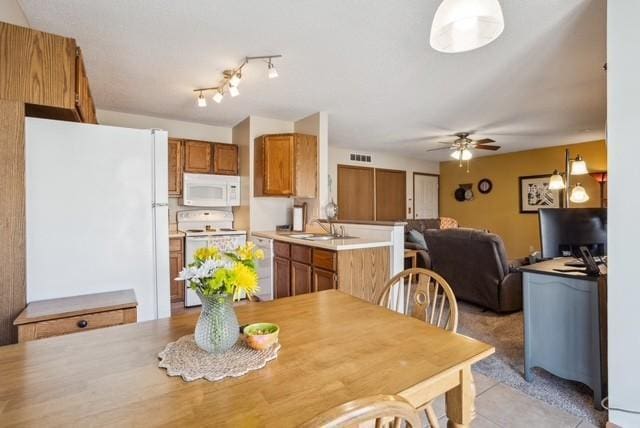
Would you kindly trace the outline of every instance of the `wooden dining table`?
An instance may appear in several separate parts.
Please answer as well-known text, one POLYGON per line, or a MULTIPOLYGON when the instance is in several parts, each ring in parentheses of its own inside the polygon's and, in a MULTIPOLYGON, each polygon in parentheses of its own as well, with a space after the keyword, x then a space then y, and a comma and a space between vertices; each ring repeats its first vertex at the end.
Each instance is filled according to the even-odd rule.
POLYGON ((337 405, 359 398, 377 394, 399 394, 418 407, 445 393, 449 427, 464 427, 470 425, 474 398, 470 365, 494 353, 494 347, 471 338, 442 330, 335 290, 331 290, 275 300, 236 306, 236 312, 241 324, 263 321, 280 324, 280 348, 278 357, 263 368, 240 377, 211 382, 204 380, 186 382, 179 377, 171 377, 158 366, 158 354, 167 344, 193 332, 198 314, 190 314, 0 347, 0 426, 186 426, 281 427, 296 426, 337 405))

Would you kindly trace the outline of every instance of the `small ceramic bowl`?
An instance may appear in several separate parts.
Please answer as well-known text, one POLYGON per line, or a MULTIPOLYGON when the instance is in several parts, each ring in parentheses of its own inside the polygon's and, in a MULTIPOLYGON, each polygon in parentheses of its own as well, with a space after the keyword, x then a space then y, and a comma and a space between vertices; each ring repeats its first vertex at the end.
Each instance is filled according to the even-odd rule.
POLYGON ((255 324, 250 324, 244 327, 243 331, 246 342, 251 348, 258 350, 265 350, 278 341, 279 327, 277 324, 269 323, 253 323, 255 324))

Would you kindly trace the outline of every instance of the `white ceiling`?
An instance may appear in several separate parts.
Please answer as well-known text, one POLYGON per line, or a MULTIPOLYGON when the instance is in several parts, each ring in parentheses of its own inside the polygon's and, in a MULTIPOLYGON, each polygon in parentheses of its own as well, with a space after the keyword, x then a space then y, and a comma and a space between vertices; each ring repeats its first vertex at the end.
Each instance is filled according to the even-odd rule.
POLYGON ((330 113, 330 144, 363 150, 379 150, 428 159, 446 159, 447 151, 426 153, 424 149, 438 146, 432 138, 460 131, 474 130, 477 137, 493 137, 503 148, 499 153, 603 138, 605 121, 605 1, 599 0, 501 0, 505 19, 505 31, 494 43, 477 50, 460 54, 442 54, 431 49, 428 42, 431 21, 440 0, 268 0, 187 0, 19 0, 33 28, 75 37, 83 50, 94 97, 99 108, 159 116, 231 127, 249 114, 293 121, 319 110, 330 113), (281 77, 269 81, 264 64, 252 63, 247 68, 238 97, 198 109, 192 89, 216 84, 223 69, 236 67, 245 55, 284 54, 276 64, 281 77))

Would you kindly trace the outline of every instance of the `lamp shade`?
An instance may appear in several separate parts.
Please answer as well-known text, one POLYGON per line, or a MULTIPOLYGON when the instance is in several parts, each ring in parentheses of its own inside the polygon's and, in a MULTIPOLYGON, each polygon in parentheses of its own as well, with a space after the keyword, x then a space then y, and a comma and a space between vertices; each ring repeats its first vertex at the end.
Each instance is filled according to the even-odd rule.
POLYGON ((584 188, 585 187, 582 187, 580 183, 578 183, 571 189, 570 200, 571 202, 576 203, 583 203, 588 201, 589 197, 584 188))
POLYGON ((488 44, 500 36, 504 28, 504 20, 502 10, 498 0, 443 0, 435 14, 430 33, 430 45, 437 51, 448 53, 454 53, 472 50, 488 44))
POLYGON ((552 190, 557 190, 564 189, 565 185, 563 177, 559 174, 560 173, 556 170, 555 169, 549 180, 549 189, 552 190))
POLYGON ((473 156, 471 152, 467 149, 462 149, 464 150, 456 150, 452 152, 450 156, 455 159, 458 160, 464 160, 462 161, 470 160, 473 156))
POLYGON ((586 163, 579 154, 574 161, 571 162, 571 175, 583 175, 588 174, 586 163))

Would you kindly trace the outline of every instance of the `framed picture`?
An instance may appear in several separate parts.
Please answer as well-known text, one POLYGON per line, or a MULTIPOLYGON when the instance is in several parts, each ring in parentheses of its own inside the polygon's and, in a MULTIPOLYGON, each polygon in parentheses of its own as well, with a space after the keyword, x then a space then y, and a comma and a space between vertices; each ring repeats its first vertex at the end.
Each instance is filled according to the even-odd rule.
POLYGON ((560 208, 562 199, 562 190, 549 190, 549 183, 550 175, 537 175, 535 176, 523 176, 519 177, 519 185, 520 213, 536 213, 541 208, 560 208))

